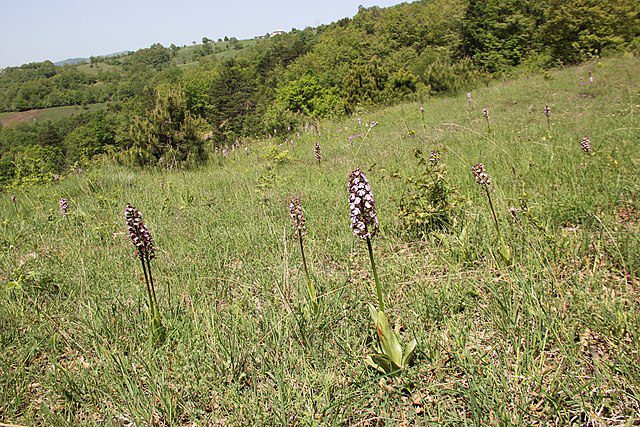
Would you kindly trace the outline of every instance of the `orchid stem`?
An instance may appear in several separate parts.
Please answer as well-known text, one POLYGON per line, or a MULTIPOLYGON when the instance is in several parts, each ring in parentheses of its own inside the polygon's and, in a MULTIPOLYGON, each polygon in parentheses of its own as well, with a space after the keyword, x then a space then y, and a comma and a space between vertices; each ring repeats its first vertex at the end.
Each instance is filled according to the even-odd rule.
POLYGON ((384 312, 384 303, 383 299, 381 286, 377 271, 376 265, 375 263, 371 241, 368 235, 366 238, 369 255, 375 282, 380 311, 384 312))

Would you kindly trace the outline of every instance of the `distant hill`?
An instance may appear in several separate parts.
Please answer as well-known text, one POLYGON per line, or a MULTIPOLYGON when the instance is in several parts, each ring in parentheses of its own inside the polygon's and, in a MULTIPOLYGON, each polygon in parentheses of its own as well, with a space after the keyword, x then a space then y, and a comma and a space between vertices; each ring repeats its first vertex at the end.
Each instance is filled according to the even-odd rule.
POLYGON ((70 58, 61 61, 55 62, 54 65, 59 66, 68 65, 72 65, 89 62, 91 60, 88 58, 70 58))
MULTIPOLYGON (((57 66, 72 65, 84 63, 89 63, 91 58, 70 58, 61 61, 55 62, 54 65, 57 66)), ((119 56, 124 55, 131 51, 124 51, 120 52, 110 54, 97 56, 100 58, 104 58, 115 57, 119 56)))

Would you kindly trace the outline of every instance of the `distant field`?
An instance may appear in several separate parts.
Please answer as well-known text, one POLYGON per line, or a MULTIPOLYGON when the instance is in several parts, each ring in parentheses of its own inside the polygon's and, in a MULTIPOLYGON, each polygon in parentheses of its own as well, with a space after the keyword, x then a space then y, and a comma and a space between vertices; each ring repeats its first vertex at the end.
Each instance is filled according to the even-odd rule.
POLYGON ((98 75, 99 71, 120 71, 121 67, 102 62, 98 62, 93 64, 86 64, 78 66, 78 70, 85 72, 92 75, 98 75))
POLYGON ((78 106, 67 106, 42 109, 31 110, 19 112, 0 113, 0 125, 5 126, 11 126, 23 123, 40 121, 45 120, 53 120, 67 117, 84 112, 91 111, 95 111, 104 108, 106 104, 104 103, 90 104, 85 108, 78 106))

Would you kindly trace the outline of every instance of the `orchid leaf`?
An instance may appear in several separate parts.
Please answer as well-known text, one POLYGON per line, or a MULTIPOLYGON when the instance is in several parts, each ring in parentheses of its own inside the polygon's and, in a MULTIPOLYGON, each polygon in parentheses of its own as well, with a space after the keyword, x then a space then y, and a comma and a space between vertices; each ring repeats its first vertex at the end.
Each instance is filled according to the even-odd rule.
POLYGON ((368 365, 381 372, 385 374, 391 374, 400 371, 401 367, 394 363, 389 356, 381 353, 377 353, 366 357, 365 361, 368 365))
POLYGON ((415 350, 417 345, 417 341, 413 338, 408 344, 406 348, 405 347, 405 352, 403 360, 403 367, 408 367, 411 363, 414 356, 415 350))
POLYGON ((369 306, 370 311, 375 325, 382 352, 386 355, 398 366, 402 366, 402 347, 391 327, 385 314, 381 311, 377 311, 371 306, 369 306))

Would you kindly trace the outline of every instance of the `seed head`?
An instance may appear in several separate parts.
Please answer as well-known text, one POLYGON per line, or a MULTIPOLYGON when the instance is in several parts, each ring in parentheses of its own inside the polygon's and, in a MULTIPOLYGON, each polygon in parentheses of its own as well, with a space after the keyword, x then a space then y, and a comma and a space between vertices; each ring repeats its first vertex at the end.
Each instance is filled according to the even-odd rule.
POLYGON ((544 112, 545 116, 549 117, 551 112, 551 111, 548 105, 545 105, 543 112, 544 112))
POLYGON ((590 139, 586 136, 584 136, 581 141, 581 147, 582 151, 586 154, 590 154, 591 148, 591 144, 590 139))
POLYGON ((488 122, 489 118, 489 110, 486 108, 484 108, 483 111, 483 115, 486 121, 487 120, 488 122))
POLYGON ((424 115, 425 110, 423 106, 421 106, 420 109, 421 114, 424 115))
POLYGON ((66 198, 61 198, 59 201, 60 214, 64 216, 68 214, 68 199, 66 198))
POLYGON ((485 170, 483 163, 476 163, 471 169, 473 175, 477 183, 481 185, 484 189, 488 189, 491 184, 491 178, 485 170))
POLYGON ((317 162, 320 162, 322 158, 321 149, 321 148, 318 142, 316 140, 315 144, 314 151, 315 158, 317 162))
POLYGON ((131 205, 127 204, 124 212, 125 220, 128 229, 128 233, 133 245, 136 247, 136 256, 144 255, 151 259, 155 258, 155 243, 147 227, 142 219, 142 213, 131 205))
POLYGON ((59 174, 56 174, 54 177, 55 182, 58 184, 60 183, 61 178, 59 174))
POLYGON ((290 202, 289 207, 290 218, 292 227, 295 231, 299 231, 301 234, 306 232, 305 219, 301 204, 299 197, 293 197, 290 202))
POLYGON ((471 92, 467 92, 466 96, 467 98, 468 103, 471 104, 473 100, 472 94, 471 92))
POLYGON ((11 198, 11 202, 14 204, 18 203, 17 202, 17 198, 15 194, 12 194, 10 200, 11 198))
POLYGON ((349 175, 349 198, 351 227, 356 237, 365 238, 373 237, 379 231, 379 226, 373 194, 369 183, 365 175, 361 172, 358 167, 349 175))

